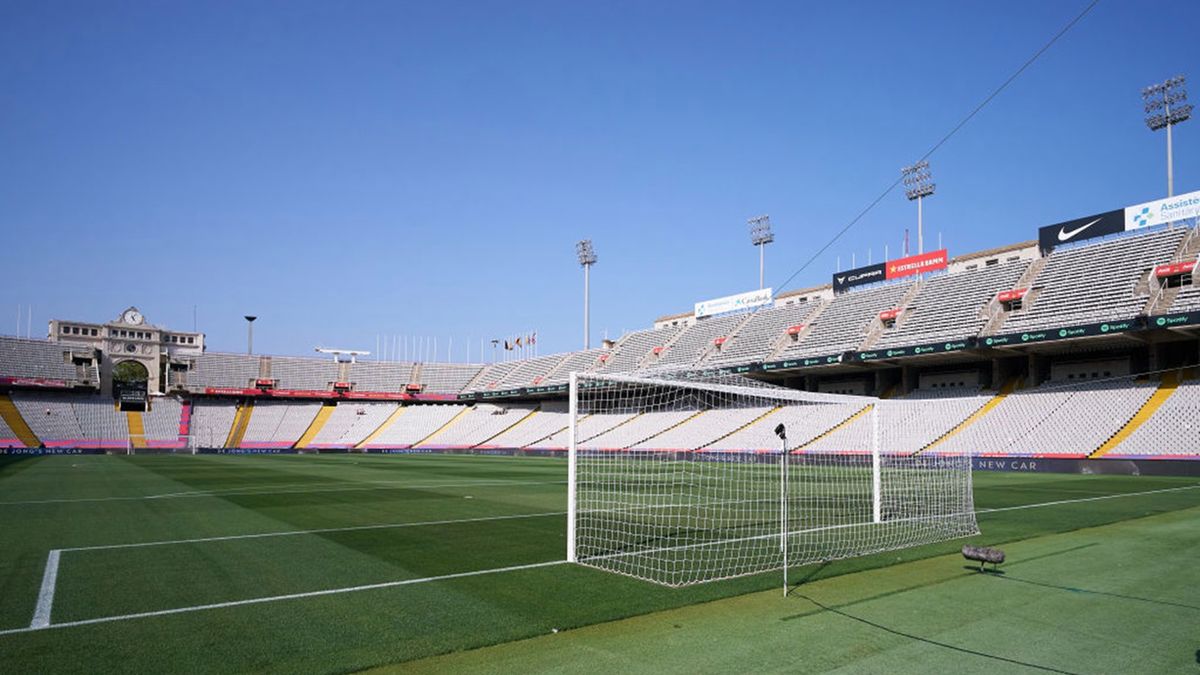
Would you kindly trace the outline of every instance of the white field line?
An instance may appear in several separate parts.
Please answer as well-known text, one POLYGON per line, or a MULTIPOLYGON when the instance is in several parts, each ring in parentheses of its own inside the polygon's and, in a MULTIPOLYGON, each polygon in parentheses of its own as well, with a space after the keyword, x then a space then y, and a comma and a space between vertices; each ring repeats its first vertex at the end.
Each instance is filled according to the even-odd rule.
POLYGON ((452 488, 463 487, 493 487, 566 484, 566 480, 548 481, 480 481, 434 484, 407 484, 400 482, 385 482, 365 484, 359 483, 352 483, 342 487, 328 487, 305 490, 301 489, 291 490, 230 490, 182 492, 151 495, 89 498, 70 498, 0 502, 0 506, 38 505, 68 503, 88 503, 122 501, 138 501, 158 499, 202 498, 211 497, 274 495, 357 491, 452 488))
POLYGON ((225 608, 276 602, 390 588, 492 574, 532 569, 565 564, 565 559, 542 562, 410 579, 281 595, 260 597, 242 600, 128 614, 65 622, 36 627, 0 630, 0 636, 25 633, 40 630, 63 628, 170 615, 225 608))
POLYGON ((558 511, 468 518, 392 523, 299 530, 281 531, 172 540, 74 547, 59 549, 64 552, 73 551, 89 551, 123 549, 238 540, 281 537, 315 534, 383 529, 392 529, 480 522, 523 519, 566 515, 567 511, 558 511))
POLYGON ((38 629, 45 628, 50 625, 51 613, 55 591, 60 559, 60 550, 51 550, 48 555, 38 599, 34 615, 30 625, 30 629, 38 629))
MULTIPOLYGON (((48 602, 45 611, 47 624, 39 626, 37 612, 31 627, 0 630, 0 636, 57 628, 71 627, 232 607, 395 587, 444 580, 565 564, 565 559, 538 563, 497 568, 414 579, 257 598, 123 615, 119 615, 52 624, 48 623, 50 607, 48 602)), ((1060 505, 1189 490, 1200 489, 1200 484, 1187 486, 1123 493, 979 510, 975 513, 985 513, 1040 508, 1060 505)), ((53 579, 57 576, 58 557, 53 550, 48 558, 38 610, 41 610, 42 598, 46 593, 46 578, 51 578, 50 568, 53 561, 54 570, 53 579)), ((762 538, 756 536, 706 544, 727 543, 762 538)), ((623 554, 596 557, 609 558, 618 557, 623 554)), ((50 599, 54 593, 51 582, 50 599)), ((117 548, 125 545, 115 545, 110 548, 117 548)), ((766 536, 778 537, 777 533, 766 536)))

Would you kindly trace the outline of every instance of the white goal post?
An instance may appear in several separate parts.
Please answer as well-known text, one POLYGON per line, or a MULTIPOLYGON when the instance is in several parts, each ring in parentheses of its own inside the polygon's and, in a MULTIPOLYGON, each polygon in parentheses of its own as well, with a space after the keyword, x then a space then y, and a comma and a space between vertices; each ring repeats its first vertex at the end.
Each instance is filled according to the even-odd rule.
POLYGON ((923 418, 937 414, 937 400, 900 401, 795 391, 739 376, 674 372, 632 376, 571 373, 569 415, 568 560, 670 586, 681 586, 776 570, 793 566, 917 546, 976 534, 969 456, 927 456, 910 450, 903 435, 923 418))

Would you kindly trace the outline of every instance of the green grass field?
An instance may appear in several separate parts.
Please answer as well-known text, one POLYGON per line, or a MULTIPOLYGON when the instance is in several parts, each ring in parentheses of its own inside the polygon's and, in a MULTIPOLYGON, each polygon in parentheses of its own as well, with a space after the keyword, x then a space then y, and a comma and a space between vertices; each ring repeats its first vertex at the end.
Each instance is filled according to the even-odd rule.
POLYGON ((975 484, 981 534, 973 543, 1002 544, 1010 556, 1000 575, 983 575, 964 569, 958 541, 791 570, 797 584, 784 600, 777 572, 674 590, 564 562, 567 465, 560 459, 436 455, 408 456, 68 456, 7 460, 0 464, 0 657, 4 672, 347 672, 377 667, 426 671, 679 671, 1030 672, 1192 672, 1200 670, 1200 490, 1195 479, 1034 474, 976 473, 975 484), (50 552, 57 550, 59 562, 49 627, 31 631, 50 552))

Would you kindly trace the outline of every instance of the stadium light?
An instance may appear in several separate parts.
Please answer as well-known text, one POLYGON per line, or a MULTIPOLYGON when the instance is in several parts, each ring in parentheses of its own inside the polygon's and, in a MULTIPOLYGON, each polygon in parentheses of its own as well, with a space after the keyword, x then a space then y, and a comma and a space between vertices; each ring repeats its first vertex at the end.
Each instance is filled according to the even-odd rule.
POLYGON ((923 213, 922 202, 923 198, 930 196, 935 192, 936 184, 931 181, 931 174, 928 162, 923 160, 901 169, 907 199, 911 201, 917 201, 918 209, 918 254, 923 253, 923 213))
POLYGON ((1181 75, 1143 89, 1142 94, 1146 116, 1145 121, 1150 130, 1155 131, 1165 128, 1167 132, 1167 169, 1168 197, 1173 196, 1173 161, 1172 130, 1173 126, 1190 118, 1193 106, 1186 103, 1187 97, 1185 86, 1185 77, 1181 75))
POLYGON ((749 219, 747 222, 750 228, 751 241, 754 246, 758 247, 760 255, 759 284, 760 289, 764 288, 764 249, 765 245, 774 242, 774 236, 771 227, 769 215, 763 215, 749 219))
POLYGON ((590 328, 589 324, 590 316, 590 267, 596 263, 598 259, 595 253, 591 239, 580 240, 576 245, 576 249, 578 260, 584 271, 584 349, 590 349, 590 328))
POLYGON ((245 315, 244 318, 247 322, 248 330, 248 338, 247 355, 253 355, 253 322, 259 317, 251 315, 245 315))

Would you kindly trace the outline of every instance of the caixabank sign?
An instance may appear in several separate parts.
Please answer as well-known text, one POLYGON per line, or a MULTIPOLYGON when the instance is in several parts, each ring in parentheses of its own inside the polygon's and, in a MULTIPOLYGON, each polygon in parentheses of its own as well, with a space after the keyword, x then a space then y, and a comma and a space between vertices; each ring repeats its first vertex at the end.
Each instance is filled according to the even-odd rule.
POLYGON ((1143 328, 1142 320, 1136 318, 1126 320, 1106 322, 1059 328, 1006 334, 990 336, 979 339, 979 346, 990 347, 1016 346, 1027 344, 1085 337, 1098 336, 1126 332, 1143 328))
POLYGON ((836 273, 832 277, 832 287, 836 293, 853 287, 945 269, 948 265, 948 249, 941 249, 936 251, 870 265, 836 273))
POLYGON ((858 361, 870 361, 893 358, 900 358, 940 353, 948 353, 972 348, 976 345, 974 337, 960 340, 955 340, 942 342, 857 352, 854 357, 858 361))

